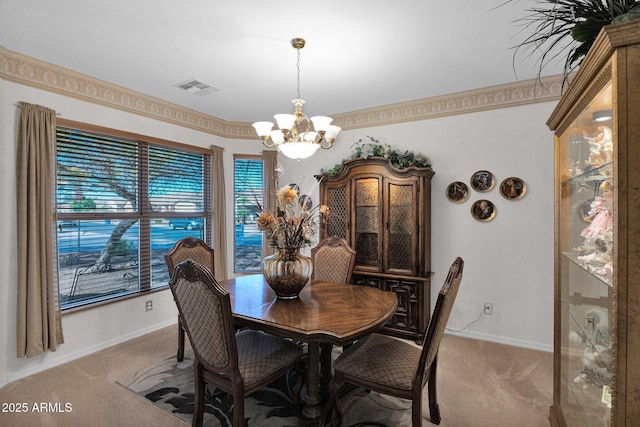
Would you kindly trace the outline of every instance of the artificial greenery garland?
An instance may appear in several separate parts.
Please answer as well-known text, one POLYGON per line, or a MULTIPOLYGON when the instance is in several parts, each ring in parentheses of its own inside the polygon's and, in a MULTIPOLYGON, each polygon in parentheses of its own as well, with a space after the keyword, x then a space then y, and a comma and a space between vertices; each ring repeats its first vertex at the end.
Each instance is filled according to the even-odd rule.
POLYGON ((346 161, 358 158, 381 157, 387 158, 395 168, 401 170, 410 167, 426 168, 431 167, 431 161, 425 156, 421 154, 416 154, 409 150, 402 152, 395 149, 389 145, 381 142, 373 137, 367 136, 370 141, 366 141, 361 138, 352 145, 353 151, 350 157, 343 159, 342 162, 327 170, 322 169, 322 173, 335 174, 342 168, 342 164, 346 161))

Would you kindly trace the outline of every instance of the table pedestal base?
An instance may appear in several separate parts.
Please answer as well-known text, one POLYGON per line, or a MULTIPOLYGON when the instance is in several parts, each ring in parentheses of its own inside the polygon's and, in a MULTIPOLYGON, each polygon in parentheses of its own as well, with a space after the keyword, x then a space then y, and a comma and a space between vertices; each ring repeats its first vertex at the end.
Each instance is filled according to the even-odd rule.
POLYGON ((319 373, 320 359, 320 344, 317 342, 308 342, 308 350, 309 362, 307 383, 308 395, 306 403, 302 413, 304 418, 305 426, 310 422, 319 423, 322 412, 322 402, 318 388, 309 385, 318 384, 320 377, 319 373))

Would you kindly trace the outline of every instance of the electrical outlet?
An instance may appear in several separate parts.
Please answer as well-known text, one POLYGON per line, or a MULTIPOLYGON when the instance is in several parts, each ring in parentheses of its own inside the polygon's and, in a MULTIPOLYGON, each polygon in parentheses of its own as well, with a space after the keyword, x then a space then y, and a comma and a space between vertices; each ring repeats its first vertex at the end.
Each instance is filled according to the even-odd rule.
POLYGON ((148 312, 153 310, 153 301, 151 300, 149 300, 145 302, 146 311, 148 312))
POLYGON ((489 303, 485 302, 484 305, 484 314, 487 315, 493 315, 493 303, 489 303))

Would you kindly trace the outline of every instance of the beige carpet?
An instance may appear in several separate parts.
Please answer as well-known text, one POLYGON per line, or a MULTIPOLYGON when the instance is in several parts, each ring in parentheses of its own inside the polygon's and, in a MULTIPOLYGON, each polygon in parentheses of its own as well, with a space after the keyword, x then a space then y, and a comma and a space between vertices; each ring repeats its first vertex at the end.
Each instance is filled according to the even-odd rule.
MULTIPOLYGON (((19 402, 27 403, 28 413, 14 413, 0 412, 0 426, 62 426, 66 427, 83 426, 137 426, 188 426, 186 422, 159 408, 116 383, 140 370, 158 363, 175 353, 177 341, 177 327, 169 327, 46 371, 11 383, 0 389, 0 403, 19 402), (42 402, 61 412, 33 412, 33 405, 42 402), (65 411, 65 403, 70 410, 65 411)), ((441 345, 438 381, 438 395, 442 418, 441 427, 483 426, 500 427, 514 426, 521 427, 549 426, 548 413, 552 400, 552 354, 548 353, 446 335, 441 345)), ((425 401, 424 426, 428 426, 428 406, 425 401)), ((380 407, 384 410, 385 402, 379 401, 380 407)), ((350 411, 347 401, 345 411, 350 411)))

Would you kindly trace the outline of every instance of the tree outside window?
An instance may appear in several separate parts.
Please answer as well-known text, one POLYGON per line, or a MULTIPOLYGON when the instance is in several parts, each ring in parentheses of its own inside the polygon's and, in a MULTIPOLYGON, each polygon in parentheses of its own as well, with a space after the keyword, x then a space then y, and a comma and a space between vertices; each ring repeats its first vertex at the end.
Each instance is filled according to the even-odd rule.
POLYGON ((60 298, 63 309, 104 301, 167 286, 169 278, 164 256, 178 240, 189 235, 208 241, 211 216, 211 203, 210 154, 162 145, 155 140, 151 143, 141 138, 130 138, 59 126, 57 130, 57 200, 58 234, 57 245, 59 272, 60 298))

